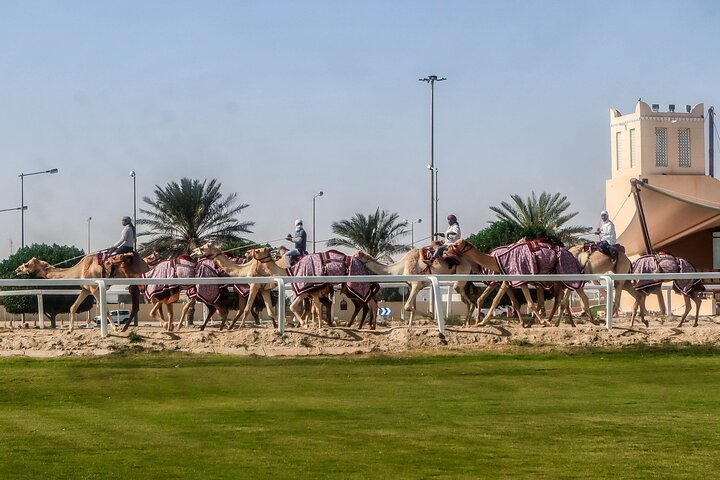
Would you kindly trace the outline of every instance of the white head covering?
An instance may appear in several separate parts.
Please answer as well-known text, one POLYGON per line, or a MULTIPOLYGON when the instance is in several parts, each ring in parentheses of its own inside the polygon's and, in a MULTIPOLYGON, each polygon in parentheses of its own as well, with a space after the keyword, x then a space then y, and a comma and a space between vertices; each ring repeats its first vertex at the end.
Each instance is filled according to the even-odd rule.
POLYGON ((296 219, 295 222, 295 226, 303 225, 303 221, 300 219, 296 219))
POLYGON ((601 211, 600 216, 609 216, 608 212, 606 210, 602 210, 604 211, 601 211))

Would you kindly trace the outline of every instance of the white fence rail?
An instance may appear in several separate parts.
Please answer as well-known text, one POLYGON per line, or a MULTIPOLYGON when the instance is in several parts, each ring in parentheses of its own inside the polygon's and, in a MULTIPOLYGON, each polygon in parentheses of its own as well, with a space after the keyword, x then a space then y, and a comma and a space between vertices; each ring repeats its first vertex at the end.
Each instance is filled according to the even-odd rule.
MULTIPOLYGON (((441 313, 442 298, 440 289, 441 285, 449 285, 458 281, 480 282, 485 281, 527 281, 538 282, 571 281, 601 282, 600 286, 587 285, 591 288, 605 288, 607 292, 606 299, 606 327, 609 331, 612 327, 613 301, 615 295, 613 282, 617 280, 661 280, 668 281, 678 279, 720 279, 720 272, 697 272, 695 273, 660 274, 617 274, 595 275, 405 275, 279 277, 229 277, 184 279, 172 278, 165 279, 121 278, 87 279, 0 279, 0 287, 47 287, 70 286, 76 287, 93 286, 98 288, 99 308, 101 321, 100 336, 107 337, 107 288, 113 285, 147 285, 151 284, 170 285, 194 285, 217 284, 223 285, 260 283, 264 284, 273 283, 278 287, 279 295, 276 314, 278 327, 278 334, 283 335, 285 328, 285 310, 286 288, 293 283, 334 283, 357 282, 389 283, 406 282, 424 282, 429 284, 433 301, 433 314, 440 332, 445 333, 445 316, 441 313)), ((28 294, 21 291, 5 291, 5 295, 28 294)), ((59 294, 60 290, 43 290, 43 293, 59 294)))

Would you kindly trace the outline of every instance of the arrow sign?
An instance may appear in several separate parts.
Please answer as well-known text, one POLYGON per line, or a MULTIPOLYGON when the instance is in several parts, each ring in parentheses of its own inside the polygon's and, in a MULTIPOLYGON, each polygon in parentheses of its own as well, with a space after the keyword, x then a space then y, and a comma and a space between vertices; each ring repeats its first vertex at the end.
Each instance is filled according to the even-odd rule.
POLYGON ((387 316, 391 315, 392 311, 392 309, 388 307, 379 307, 378 310, 378 315, 381 316, 387 316))

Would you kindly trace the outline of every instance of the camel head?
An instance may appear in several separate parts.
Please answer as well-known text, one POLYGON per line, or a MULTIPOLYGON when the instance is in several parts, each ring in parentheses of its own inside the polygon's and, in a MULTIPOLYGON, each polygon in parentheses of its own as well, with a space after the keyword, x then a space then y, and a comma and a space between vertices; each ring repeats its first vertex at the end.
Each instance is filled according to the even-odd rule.
POLYGON ((468 247, 468 242, 464 239, 461 238, 452 243, 448 244, 447 252, 452 255, 459 255, 463 253, 468 247))
POLYGON ((365 264, 369 261, 373 261, 375 260, 372 256, 365 252, 360 250, 357 250, 353 255, 353 257, 358 259, 361 263, 365 264))
POLYGON ((142 259, 147 263, 147 265, 151 267, 155 266, 163 260, 162 256, 156 251, 154 251, 142 259))
POLYGON ((212 243, 208 242, 203 245, 192 250, 191 254, 194 256, 210 258, 211 259, 223 253, 219 248, 212 243))
POLYGON ((253 249, 248 252, 250 254, 251 258, 257 260, 261 262, 272 260, 271 248, 267 247, 263 247, 261 248, 253 249))
POLYGON ((34 277, 46 278, 50 265, 49 263, 38 259, 34 257, 18 267, 15 271, 16 274, 21 275, 36 276, 34 277))

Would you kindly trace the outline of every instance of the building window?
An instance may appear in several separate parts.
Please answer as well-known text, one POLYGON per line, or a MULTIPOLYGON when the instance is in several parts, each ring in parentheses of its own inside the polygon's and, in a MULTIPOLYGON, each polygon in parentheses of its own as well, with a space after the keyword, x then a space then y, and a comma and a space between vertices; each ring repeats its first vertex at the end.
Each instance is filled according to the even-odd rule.
POLYGON ((656 166, 663 167, 668 167, 667 152, 667 128, 655 128, 656 138, 656 166))
POLYGON ((616 132, 616 160, 617 164, 616 167, 618 170, 622 168, 622 158, 621 137, 621 132, 616 132))
POLYGON ((679 129, 678 132, 679 166, 684 167, 691 167, 690 158, 690 134, 689 129, 679 129))
POLYGON ((633 168, 636 166, 637 158, 637 152, 636 133, 636 129, 631 129, 630 132, 630 167, 633 168))
POLYGON ((713 270, 720 270, 720 231, 714 231, 713 234, 713 244, 712 242, 713 250, 713 270))

